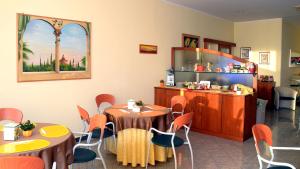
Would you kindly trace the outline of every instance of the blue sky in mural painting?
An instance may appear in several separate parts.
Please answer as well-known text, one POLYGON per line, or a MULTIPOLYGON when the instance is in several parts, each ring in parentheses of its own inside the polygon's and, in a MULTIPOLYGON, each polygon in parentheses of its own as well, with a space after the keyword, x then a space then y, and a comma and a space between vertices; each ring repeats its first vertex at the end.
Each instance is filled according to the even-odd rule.
POLYGON ((61 55, 65 55, 63 56, 68 60, 73 60, 73 58, 75 63, 80 63, 80 62, 84 55, 85 57, 87 52, 86 47, 86 33, 84 29, 84 28, 77 24, 68 24, 64 26, 61 32, 61 55))
MULTIPOLYGON (((33 63, 34 64, 39 64, 41 58, 42 62, 49 60, 52 53, 54 60, 55 56, 55 40, 54 29, 47 22, 40 20, 33 20, 28 23, 25 32, 23 36, 23 41, 27 43, 29 47, 34 53, 33 55, 29 54, 29 58, 26 62, 29 64, 33 63)), ((66 24, 61 31, 60 40, 61 38, 60 44, 60 48, 61 56, 64 55, 67 60, 74 60, 75 64, 80 63, 83 56, 86 56, 86 33, 84 29, 80 25, 76 24, 66 24)))
POLYGON ((41 20, 33 20, 28 23, 25 31, 23 37, 23 41, 27 43, 29 49, 30 49, 34 52, 33 56, 31 53, 28 58, 30 59, 26 60, 27 64, 39 64, 41 58, 42 62, 47 60, 48 58, 50 61, 50 55, 52 54, 54 59, 55 47, 55 39, 54 30, 49 23, 46 22, 41 20))

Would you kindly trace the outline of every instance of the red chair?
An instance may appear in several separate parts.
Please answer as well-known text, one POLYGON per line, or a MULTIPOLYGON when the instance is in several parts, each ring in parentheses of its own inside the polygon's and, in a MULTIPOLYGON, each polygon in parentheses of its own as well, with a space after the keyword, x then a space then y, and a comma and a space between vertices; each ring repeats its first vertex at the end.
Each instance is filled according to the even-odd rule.
POLYGON ((23 115, 21 111, 17 109, 13 108, 0 108, 0 121, 3 120, 10 120, 15 122, 18 123, 22 122, 23 115))
MULTIPOLYGON (((101 154, 100 149, 100 148, 102 144, 102 140, 103 140, 106 127, 106 123, 107 119, 105 115, 101 114, 103 115, 96 114, 96 115, 89 119, 90 120, 88 132, 86 133, 81 133, 89 136, 88 137, 89 140, 96 128, 97 129, 101 130, 99 138, 98 139, 100 140, 94 143, 85 143, 87 144, 80 143, 75 145, 73 149, 74 159, 73 163, 83 163, 95 160, 95 159, 100 160, 101 160, 105 169, 106 169, 106 165, 104 160, 101 154), (97 146, 97 152, 92 151, 92 147, 94 147, 97 146), (99 157, 97 157, 97 153, 98 153, 99 157)), ((72 168, 72 164, 70 167, 72 168)))
POLYGON ((187 113, 183 115, 176 118, 172 123, 170 128, 167 132, 163 132, 156 129, 152 127, 149 131, 151 134, 154 130, 153 137, 149 141, 148 148, 148 152, 146 162, 146 168, 148 167, 148 163, 150 152, 150 142, 154 143, 153 144, 168 148, 172 148, 174 157, 175 169, 177 169, 177 164, 176 153, 175 148, 183 145, 186 144, 189 146, 190 152, 191 154, 192 168, 193 169, 194 165, 193 164, 193 153, 190 141, 189 140, 188 135, 192 121, 193 113, 191 112, 192 113, 187 113), (177 136, 176 135, 176 131, 177 131, 184 126, 186 133, 185 131, 186 140, 183 139, 177 136))
POLYGON ((264 162, 268 164, 268 169, 296 169, 293 165, 286 163, 279 162, 275 162, 273 161, 274 157, 274 153, 273 150, 300 150, 300 148, 296 147, 273 147, 272 144, 272 133, 270 129, 267 125, 261 124, 257 124, 252 127, 252 132, 254 137, 255 147, 256 148, 258 161, 259 161, 260 169, 263 167, 262 162, 264 162), (263 141, 267 144, 268 144, 271 156, 271 158, 272 159, 268 160, 262 157, 260 151, 259 147, 259 143, 263 141))
POLYGON ((178 114, 183 115, 184 113, 185 108, 187 103, 186 98, 184 96, 176 95, 178 96, 173 96, 171 99, 171 107, 169 109, 171 112, 174 120, 174 114, 178 114), (180 109, 180 111, 174 111, 177 110, 180 109))
POLYGON ((97 96, 96 96, 95 100, 96 102, 97 108, 100 114, 103 113, 106 108, 110 107, 115 104, 115 97, 113 95, 107 94, 101 94, 97 96))
MULTIPOLYGON (((92 137, 93 138, 99 138, 101 134, 102 134, 100 129, 95 129, 92 133, 92 135, 90 139, 89 140, 88 135, 83 135, 81 134, 84 133, 85 133, 87 128, 89 128, 91 124, 90 123, 90 119, 89 115, 87 111, 81 107, 77 105, 78 110, 83 123, 83 130, 80 134, 79 132, 74 132, 81 135, 79 138, 76 138, 76 142, 81 143, 82 140, 87 140, 87 143, 89 143, 92 137)), ((107 125, 111 125, 112 127, 112 129, 108 128, 105 128, 104 133, 104 138, 113 137, 115 143, 115 147, 116 147, 116 143, 115 130, 114 124, 110 122, 109 122, 105 124, 107 125)))
POLYGON ((41 159, 37 157, 29 156, 9 156, 5 157, 0 157, 0 169, 44 169, 44 161, 41 159))

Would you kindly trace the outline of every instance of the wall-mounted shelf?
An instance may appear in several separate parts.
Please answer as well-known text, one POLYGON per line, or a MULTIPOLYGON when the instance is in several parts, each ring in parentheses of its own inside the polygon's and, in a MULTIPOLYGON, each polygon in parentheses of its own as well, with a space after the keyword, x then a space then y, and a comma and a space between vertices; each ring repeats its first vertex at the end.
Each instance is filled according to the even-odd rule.
POLYGON ((209 73, 224 74, 248 74, 255 75, 258 73, 240 73, 226 72, 212 72, 214 71, 210 72, 207 72, 203 71, 203 72, 189 71, 188 70, 184 71, 179 70, 175 70, 175 72, 180 72, 195 73, 209 73))

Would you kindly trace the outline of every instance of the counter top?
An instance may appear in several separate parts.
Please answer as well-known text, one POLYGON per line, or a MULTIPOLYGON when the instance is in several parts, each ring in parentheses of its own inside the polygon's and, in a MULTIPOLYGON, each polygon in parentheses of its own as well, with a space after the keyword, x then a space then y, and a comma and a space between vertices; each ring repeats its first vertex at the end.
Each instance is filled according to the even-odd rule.
POLYGON ((246 96, 250 94, 239 94, 241 95, 236 94, 236 92, 229 90, 225 91, 221 90, 215 90, 211 89, 207 90, 203 90, 195 89, 195 90, 184 88, 175 87, 174 85, 174 87, 168 86, 162 87, 156 86, 158 87, 154 87, 157 88, 166 89, 177 90, 190 91, 202 93, 209 93, 222 94, 226 95, 241 96, 246 96))

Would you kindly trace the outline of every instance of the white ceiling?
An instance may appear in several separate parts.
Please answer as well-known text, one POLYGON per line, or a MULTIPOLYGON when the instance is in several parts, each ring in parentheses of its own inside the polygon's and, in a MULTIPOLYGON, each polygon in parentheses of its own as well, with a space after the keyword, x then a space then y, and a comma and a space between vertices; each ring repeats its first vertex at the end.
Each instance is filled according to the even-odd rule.
POLYGON ((286 17, 291 16, 300 15, 300 10, 295 10, 294 6, 300 5, 300 0, 166 0, 166 1, 197 10, 217 17, 236 22, 241 21, 246 21, 263 19, 276 18, 286 17))

